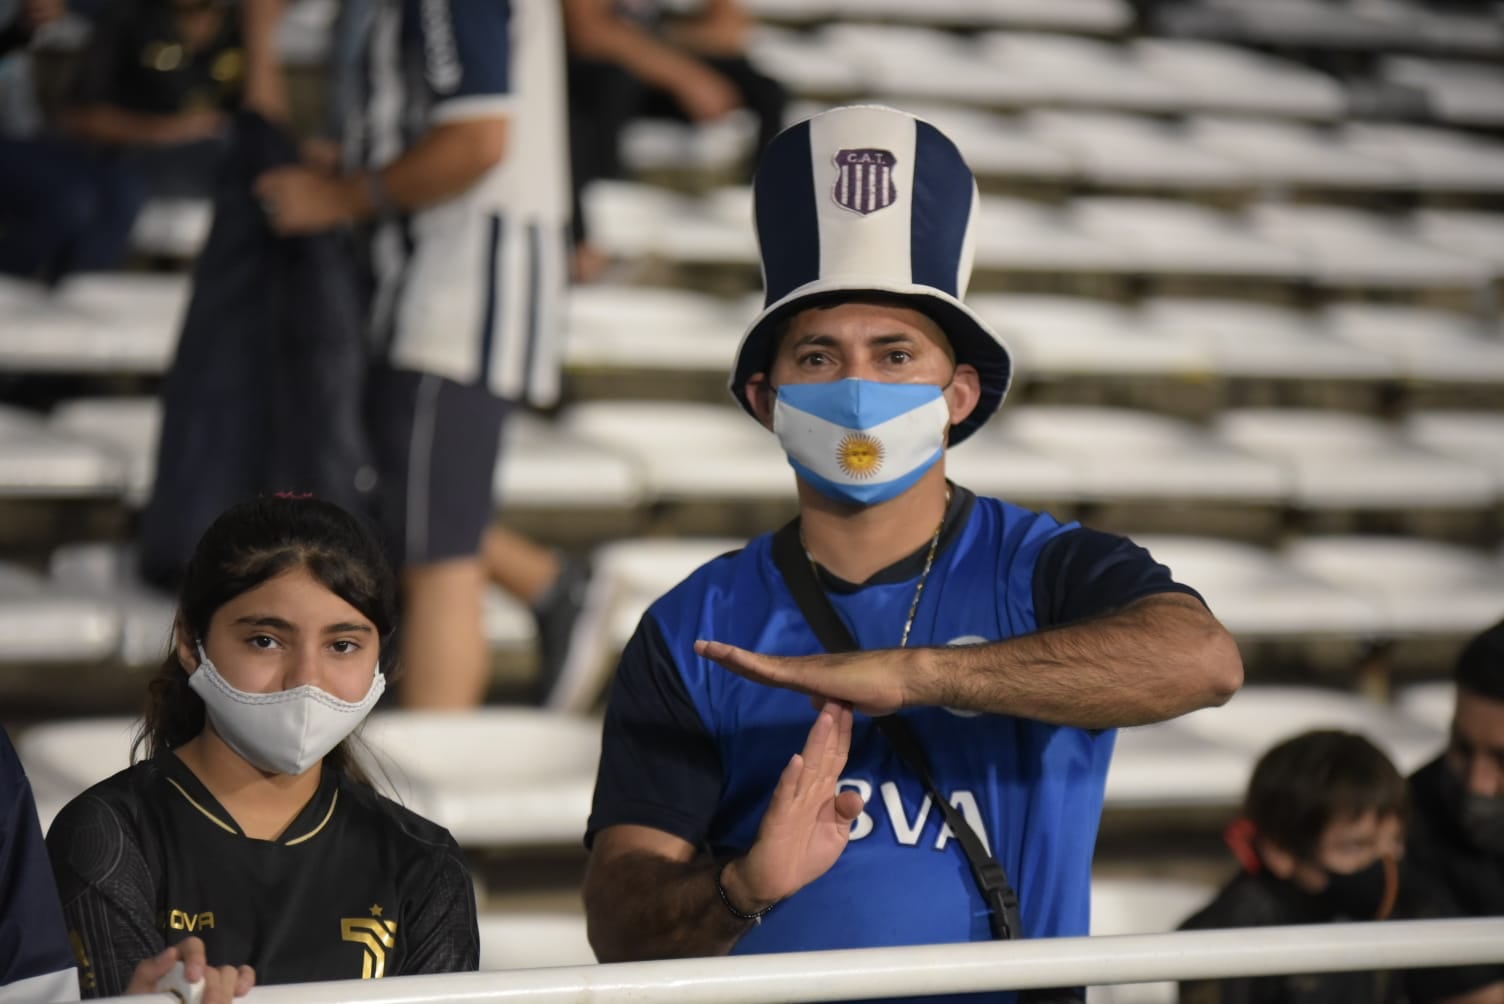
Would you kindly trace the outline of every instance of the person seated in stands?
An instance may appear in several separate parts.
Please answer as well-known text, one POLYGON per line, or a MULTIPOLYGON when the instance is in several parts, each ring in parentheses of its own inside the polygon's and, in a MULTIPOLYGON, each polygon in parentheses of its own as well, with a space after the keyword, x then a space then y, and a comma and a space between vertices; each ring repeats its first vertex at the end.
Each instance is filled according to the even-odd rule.
POLYGON ((0 1004, 37 1004, 79 1000, 78 980, 55 888, 51 880, 33 794, 23 767, 5 731, 0 728, 0 1004))
MULTIPOLYGON (((1450 738, 1444 753, 1410 777, 1410 795, 1413 807, 1409 845, 1412 868, 1427 877, 1451 916, 1504 916, 1504 621, 1500 621, 1471 640, 1458 658, 1454 675, 1457 689, 1450 738)), ((1504 1004, 1504 966, 1480 967, 1460 975, 1454 985, 1456 1004, 1504 1004)))
POLYGON ((395 578, 372 531, 340 507, 314 498, 278 496, 243 503, 227 511, 204 533, 184 577, 171 651, 148 688, 147 710, 131 756, 144 748, 145 758, 82 793, 61 811, 46 840, 86 997, 149 992, 181 955, 189 978, 205 978, 204 1004, 224 1004, 256 984, 275 984, 473 970, 478 967, 478 931, 472 882, 459 848, 449 832, 378 794, 352 752, 349 738, 381 696, 394 659, 395 578))
MULTIPOLYGON (((1182 930, 1362 921, 1439 916, 1431 890, 1400 863, 1404 855, 1408 798, 1404 779, 1383 752, 1361 735, 1339 731, 1312 731, 1284 741, 1267 752, 1256 765, 1245 797, 1244 816, 1227 828, 1227 841, 1242 869, 1209 904, 1182 924, 1182 930)), ((1403 972, 1357 972, 1291 975, 1185 982, 1180 989, 1181 1004, 1417 1004, 1449 1000, 1460 973, 1465 983, 1469 970, 1432 969, 1403 972)))
POLYGON ((584 187, 593 181, 623 177, 619 136, 627 123, 637 117, 667 117, 698 123, 715 121, 742 107, 757 116, 759 133, 752 161, 782 128, 787 95, 782 85, 757 71, 745 57, 750 21, 736 0, 703 0, 691 16, 665 19, 659 0, 565 0, 571 156, 574 201, 575 277, 583 282, 598 276, 607 262, 588 240, 580 198, 584 187))

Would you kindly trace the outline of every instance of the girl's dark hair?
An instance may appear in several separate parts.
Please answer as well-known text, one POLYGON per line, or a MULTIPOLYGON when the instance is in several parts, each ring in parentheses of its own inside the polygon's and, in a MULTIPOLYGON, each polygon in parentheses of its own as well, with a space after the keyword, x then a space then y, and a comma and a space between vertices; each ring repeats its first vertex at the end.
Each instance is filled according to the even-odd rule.
POLYGON ((1394 815, 1404 819, 1409 809, 1406 782, 1386 755, 1366 738, 1356 733, 1332 730, 1308 732, 1276 745, 1261 758, 1254 770, 1243 809, 1259 835, 1289 853, 1306 858, 1313 854, 1330 822, 1361 817, 1371 811, 1381 816, 1394 815))
MULTIPOLYGON (((361 520, 333 503, 309 497, 278 495, 238 504, 220 515, 199 540, 181 582, 176 630, 186 631, 189 641, 203 642, 214 614, 234 598, 287 571, 300 567, 374 623, 380 639, 380 667, 390 677, 396 651, 394 640, 397 612, 395 576, 375 535, 361 520)), ((132 743, 132 761, 143 748, 146 758, 180 746, 203 731, 207 714, 203 700, 191 689, 174 643, 149 686, 143 722, 132 743)), ((363 783, 370 783, 345 741, 327 755, 324 762, 363 783)))

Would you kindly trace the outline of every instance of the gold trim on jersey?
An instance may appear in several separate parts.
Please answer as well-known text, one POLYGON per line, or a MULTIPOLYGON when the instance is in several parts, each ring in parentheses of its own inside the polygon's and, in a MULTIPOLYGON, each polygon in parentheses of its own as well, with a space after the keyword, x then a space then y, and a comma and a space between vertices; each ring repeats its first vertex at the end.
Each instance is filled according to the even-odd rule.
POLYGON ((331 818, 337 804, 338 793, 337 789, 333 794, 329 808, 325 816, 314 829, 299 837, 285 841, 284 846, 293 846, 309 840, 323 829, 331 818))
MULTIPOLYGON (((368 979, 384 977, 388 953, 395 947, 396 921, 379 919, 374 917, 340 918, 342 941, 355 943, 363 947, 361 979, 368 979)), ((371 912, 378 915, 381 911, 379 907, 372 907, 371 912)))
POLYGON ((182 785, 172 778, 165 779, 196 809, 207 818, 225 831, 235 835, 240 835, 237 829, 216 816, 195 800, 182 785))

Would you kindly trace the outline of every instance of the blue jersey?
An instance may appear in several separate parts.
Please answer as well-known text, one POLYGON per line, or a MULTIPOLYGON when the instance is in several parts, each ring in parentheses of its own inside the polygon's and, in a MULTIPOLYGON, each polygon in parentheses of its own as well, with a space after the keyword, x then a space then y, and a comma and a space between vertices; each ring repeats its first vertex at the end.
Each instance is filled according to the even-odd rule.
MULTIPOLYGON (((802 746, 815 714, 807 697, 749 682, 692 652, 695 639, 713 639, 767 654, 806 655, 823 651, 773 563, 770 534, 707 564, 650 608, 622 659, 608 705, 602 760, 588 838, 607 826, 631 823, 665 830, 720 857, 741 853, 751 845, 782 768, 802 746)), ((934 707, 901 712, 926 750, 937 786, 979 832, 1020 895, 1023 925, 1029 937, 1088 934, 1090 866, 1114 734, 934 707)), ((917 776, 907 768, 870 719, 858 714, 841 787, 858 791, 867 801, 847 849, 827 873, 778 906, 738 941, 735 952, 770 952, 988 940, 988 913, 963 854, 917 776)), ((1107 612, 1150 594, 1188 591, 1133 543, 957 489, 941 535, 941 545, 913 621, 910 646, 986 644, 1107 612)), ((928 545, 859 586, 822 577, 833 602, 862 649, 897 647, 928 545)))
POLYGON ((79 1000, 79 982, 59 900, 52 876, 29 782, 7 735, 0 729, 0 1002, 45 1002, 79 1000))

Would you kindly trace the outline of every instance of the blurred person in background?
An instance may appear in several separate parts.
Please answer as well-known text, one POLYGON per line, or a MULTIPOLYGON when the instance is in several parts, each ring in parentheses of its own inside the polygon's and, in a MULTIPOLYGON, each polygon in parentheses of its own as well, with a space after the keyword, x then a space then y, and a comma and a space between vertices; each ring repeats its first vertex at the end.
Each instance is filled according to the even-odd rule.
MULTIPOLYGON (((1444 896, 1448 916, 1504 916, 1504 621, 1500 621, 1473 638, 1463 650, 1455 666, 1456 698, 1449 742, 1443 754, 1410 777, 1412 810, 1410 861, 1444 896)), ((1478 969, 1470 985, 1458 987, 1457 1004, 1504 1004, 1504 966, 1478 969)))
POLYGON ((78 978, 56 890, 52 880, 32 790, 23 767, 5 731, 0 728, 0 1004, 49 1004, 80 999, 78 978))
MULTIPOLYGON (((1269 750, 1256 764, 1245 799, 1242 817, 1228 828, 1227 840, 1242 868, 1209 905, 1183 923, 1184 930, 1432 917, 1443 915, 1426 881, 1403 864, 1408 803, 1405 781, 1385 754, 1360 734, 1338 731, 1312 731, 1284 741, 1269 750)), ((1457 983, 1476 979, 1476 970, 1423 969, 1400 973, 1378 972, 1321 973, 1188 982, 1181 984, 1180 1000, 1185 1004, 1412 1004, 1452 1000, 1457 983)))
POLYGON ((149 686, 146 712, 131 753, 145 756, 65 805, 48 831, 47 846, 86 997, 149 992, 177 961, 206 980, 205 1004, 222 1004, 258 985, 475 970, 479 948, 473 887, 461 851, 448 831, 377 793, 354 754, 350 737, 368 716, 396 665, 396 584, 376 534, 339 506, 312 497, 276 495, 228 509, 202 536, 183 580, 171 648, 149 686))
POLYGON ((569 114, 573 180, 574 276, 583 282, 597 277, 606 265, 603 254, 589 242, 581 200, 582 189, 593 181, 622 178, 624 174, 620 151, 622 130, 635 117, 668 117, 699 123, 715 121, 743 107, 759 120, 753 161, 782 128, 787 95, 782 85, 756 70, 745 56, 751 22, 736 0, 705 0, 687 17, 666 17, 658 0, 564 0, 569 57, 569 114))
POLYGON ((547 405, 557 399, 564 291, 567 281, 569 199, 562 42, 558 5, 550 0, 427 0, 409 4, 356 2, 344 12, 335 39, 334 92, 343 123, 337 170, 327 145, 305 165, 268 171, 257 189, 272 225, 282 234, 311 234, 353 224, 359 228, 377 362, 368 387, 368 426, 378 479, 376 495, 391 554, 401 567, 404 612, 402 701, 411 708, 462 708, 479 703, 489 682, 490 654, 483 630, 482 603, 488 577, 533 608, 540 628, 539 699, 555 707, 572 707, 592 690, 593 637, 604 630, 602 582, 592 579, 588 566, 492 524, 494 474, 504 425, 519 404, 547 405))

